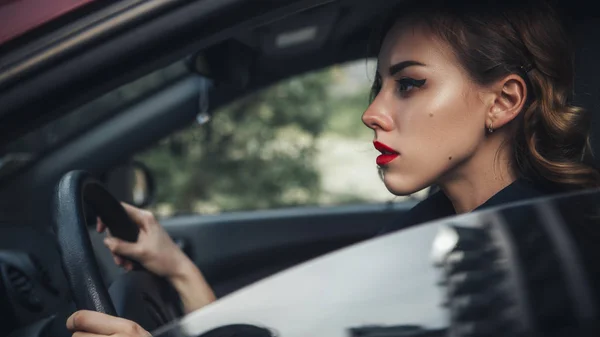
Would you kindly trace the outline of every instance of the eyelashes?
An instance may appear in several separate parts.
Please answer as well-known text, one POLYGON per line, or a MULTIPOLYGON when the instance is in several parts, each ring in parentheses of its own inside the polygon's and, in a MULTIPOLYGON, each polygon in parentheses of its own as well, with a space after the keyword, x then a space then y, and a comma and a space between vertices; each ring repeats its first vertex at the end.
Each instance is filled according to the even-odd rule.
MULTIPOLYGON (((420 88, 425 85, 427 79, 417 79, 406 77, 395 80, 397 86, 396 91, 402 95, 406 95, 413 90, 420 88)), ((377 76, 374 81, 371 90, 370 101, 373 101, 380 91, 382 86, 382 82, 381 77, 377 76)))
POLYGON ((405 77, 395 81, 398 83, 398 88, 397 88, 400 93, 405 94, 416 88, 420 88, 421 87, 426 83, 426 79, 416 80, 418 79, 409 78, 405 77))

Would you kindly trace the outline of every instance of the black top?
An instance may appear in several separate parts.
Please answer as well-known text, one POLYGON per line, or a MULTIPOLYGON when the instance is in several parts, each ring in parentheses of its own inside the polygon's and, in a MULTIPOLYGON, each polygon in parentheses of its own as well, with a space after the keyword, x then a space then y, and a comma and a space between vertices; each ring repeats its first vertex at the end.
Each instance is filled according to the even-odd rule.
MULTIPOLYGON (((442 191, 438 191, 412 208, 411 210, 404 214, 400 220, 384 228, 379 234, 383 234, 418 224, 438 219, 449 216, 457 215, 450 200, 442 191)), ((546 187, 540 184, 536 184, 524 179, 519 179, 498 192, 484 203, 474 210, 480 210, 508 203, 513 202, 541 197, 557 192, 557 190, 546 187)))

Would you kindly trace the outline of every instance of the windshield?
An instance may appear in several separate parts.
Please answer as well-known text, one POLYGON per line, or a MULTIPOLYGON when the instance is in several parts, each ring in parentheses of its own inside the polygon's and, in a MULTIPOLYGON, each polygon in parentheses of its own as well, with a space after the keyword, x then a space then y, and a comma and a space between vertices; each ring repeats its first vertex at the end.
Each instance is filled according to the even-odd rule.
POLYGON ((189 315, 180 320, 155 332, 152 336, 167 337, 261 336, 299 337, 312 336, 343 337, 381 337, 385 336, 412 337, 473 336, 467 332, 475 328, 495 332, 501 326, 515 332, 500 335, 547 336, 568 327, 568 336, 590 336, 587 324, 597 318, 595 305, 599 303, 600 268, 596 259, 599 252, 595 233, 600 225, 600 191, 589 191, 521 202, 489 210, 470 213, 420 225, 381 237, 329 254, 247 287, 189 315))
POLYGON ((110 117, 124 108, 132 104, 190 73, 184 62, 180 61, 120 87, 100 97, 49 123, 38 129, 33 130, 0 149, 0 177, 41 156, 60 144, 76 136, 90 127, 110 117))

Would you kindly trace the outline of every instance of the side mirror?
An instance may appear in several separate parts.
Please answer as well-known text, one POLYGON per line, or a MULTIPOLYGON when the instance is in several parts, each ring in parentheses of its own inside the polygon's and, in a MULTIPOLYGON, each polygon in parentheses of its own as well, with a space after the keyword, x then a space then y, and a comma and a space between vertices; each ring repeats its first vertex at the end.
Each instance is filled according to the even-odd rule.
POLYGON ((155 189, 154 178, 149 168, 141 162, 137 161, 115 167, 106 174, 105 181, 108 190, 118 199, 127 202, 137 207, 142 208, 149 206, 154 201, 155 189))

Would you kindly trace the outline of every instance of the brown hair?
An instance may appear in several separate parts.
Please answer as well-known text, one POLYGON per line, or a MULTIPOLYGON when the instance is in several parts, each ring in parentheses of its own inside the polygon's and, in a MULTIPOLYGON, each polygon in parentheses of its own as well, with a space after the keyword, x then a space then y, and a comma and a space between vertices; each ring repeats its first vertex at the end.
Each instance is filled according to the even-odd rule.
POLYGON ((398 19, 409 24, 424 24, 443 41, 450 45, 461 65, 475 82, 481 85, 488 85, 512 73, 517 74, 524 78, 528 86, 528 100, 523 110, 510 126, 514 133, 510 144, 513 148, 513 163, 520 177, 549 185, 558 186, 561 191, 600 186, 600 173, 591 164, 592 156, 589 139, 590 114, 581 108, 568 104, 573 88, 573 63, 572 47, 563 23, 551 5, 544 1, 459 1, 434 0, 405 4, 383 23, 377 43, 377 49, 381 44, 384 35, 398 19))

